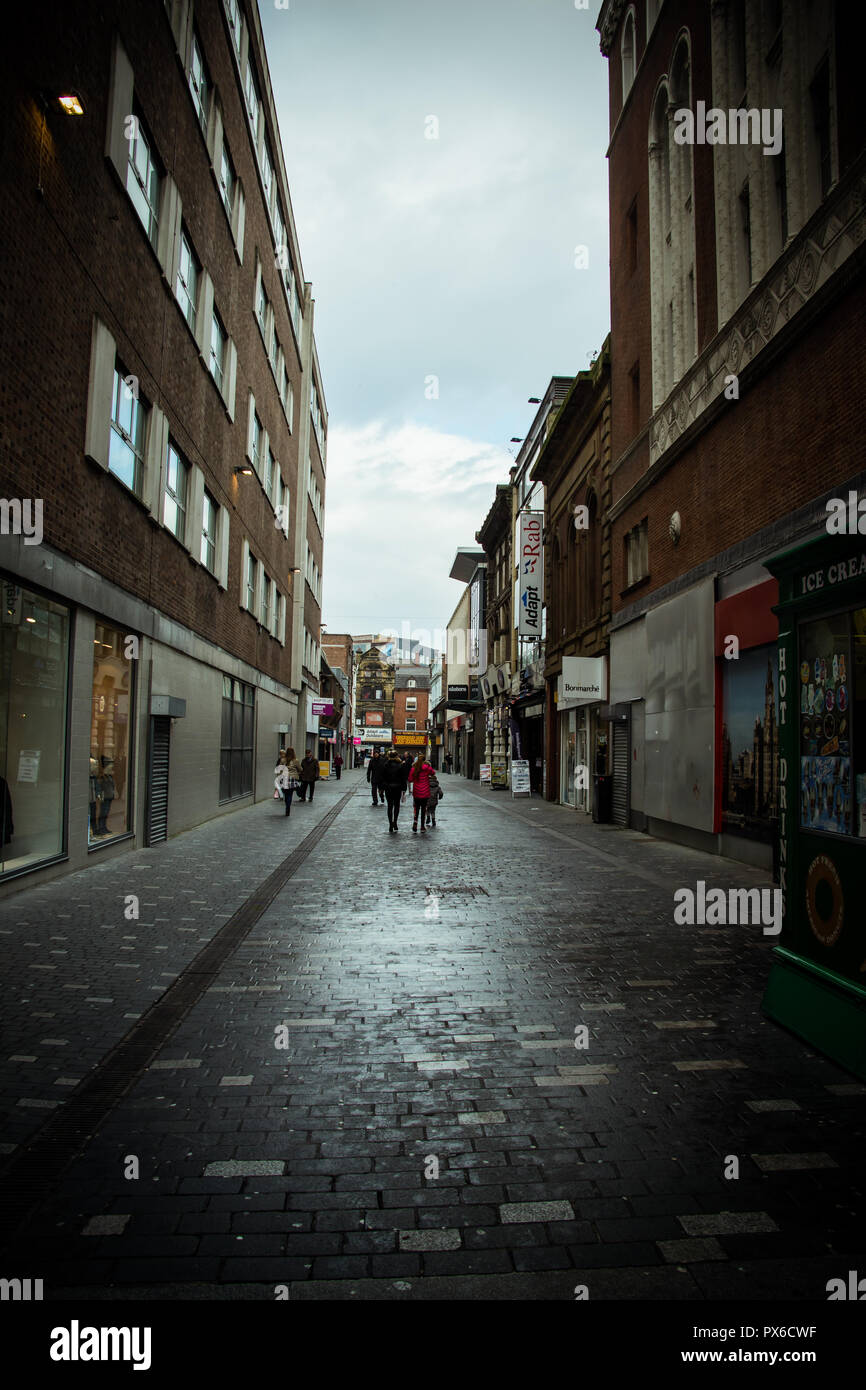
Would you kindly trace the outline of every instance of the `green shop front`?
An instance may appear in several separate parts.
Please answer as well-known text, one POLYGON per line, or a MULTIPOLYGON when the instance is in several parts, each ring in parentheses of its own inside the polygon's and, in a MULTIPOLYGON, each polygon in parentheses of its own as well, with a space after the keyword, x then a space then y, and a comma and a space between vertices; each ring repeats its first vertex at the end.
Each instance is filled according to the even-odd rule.
POLYGON ((780 885, 783 897, 783 923, 763 1004, 766 1014, 857 1075, 866 1079, 866 535, 826 535, 776 556, 765 566, 779 581, 778 638, 780 769, 779 844, 780 885))

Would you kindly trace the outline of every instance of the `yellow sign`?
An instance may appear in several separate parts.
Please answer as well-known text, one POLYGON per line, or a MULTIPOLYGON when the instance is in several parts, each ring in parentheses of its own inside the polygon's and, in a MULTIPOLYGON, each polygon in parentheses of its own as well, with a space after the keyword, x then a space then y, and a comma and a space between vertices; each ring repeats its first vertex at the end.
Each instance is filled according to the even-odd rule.
POLYGON ((397 746, 419 747, 426 748, 427 744, 427 739, 425 734, 421 733, 413 733, 398 733, 394 735, 393 743, 397 746))
POLYGON ((320 778, 328 778, 330 773, 330 763, 327 761, 319 761, 319 768, 320 778))

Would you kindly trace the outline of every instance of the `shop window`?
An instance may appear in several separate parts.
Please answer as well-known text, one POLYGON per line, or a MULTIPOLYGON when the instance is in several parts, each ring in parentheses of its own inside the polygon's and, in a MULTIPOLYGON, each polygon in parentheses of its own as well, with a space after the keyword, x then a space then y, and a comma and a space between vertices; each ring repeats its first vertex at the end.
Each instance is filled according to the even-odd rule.
POLYGON ((130 635, 109 624, 97 622, 95 626, 91 726, 91 750, 89 774, 89 841, 91 845, 128 833, 132 829, 130 788, 131 780, 131 738, 135 661, 127 652, 131 650, 130 635))
POLYGON ((857 734, 866 721, 866 608, 850 614, 841 614, 804 624, 800 630, 799 671, 800 711, 800 825, 804 828, 837 834, 866 836, 866 744, 860 748, 857 734))
POLYGON ((64 852, 64 819, 69 609, 17 584, 12 578, 3 578, 0 594, 0 874, 13 873, 59 855, 64 852))
POLYGON ((253 787, 254 697, 254 688, 224 675, 223 689, 221 731, 220 802, 251 794, 253 787))

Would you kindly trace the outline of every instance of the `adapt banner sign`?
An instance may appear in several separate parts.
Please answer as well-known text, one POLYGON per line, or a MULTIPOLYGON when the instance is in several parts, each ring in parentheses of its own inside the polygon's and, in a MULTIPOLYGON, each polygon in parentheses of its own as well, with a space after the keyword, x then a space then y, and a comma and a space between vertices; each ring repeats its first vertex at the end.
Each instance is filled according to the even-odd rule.
POLYGON ((540 638, 543 586, 543 512, 522 512, 518 519, 518 636, 540 638))
POLYGON ((597 658, 586 658, 564 657, 562 661, 562 673, 558 679, 557 694, 557 709, 561 710, 607 700, 607 659, 605 655, 597 658))

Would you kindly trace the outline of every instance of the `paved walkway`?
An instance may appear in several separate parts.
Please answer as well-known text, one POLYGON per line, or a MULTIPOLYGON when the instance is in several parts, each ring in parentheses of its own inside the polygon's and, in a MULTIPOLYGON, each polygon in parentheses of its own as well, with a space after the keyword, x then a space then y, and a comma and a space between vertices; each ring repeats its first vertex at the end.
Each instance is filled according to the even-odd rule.
POLYGON ((373 809, 362 773, 348 773, 286 819, 266 802, 178 838, 0 902, 5 964, 2 1089, 8 1162, 20 1173, 40 1146, 33 1127, 75 1105, 75 1089, 203 948, 282 859, 352 789, 356 790, 157 1051, 2 1256, 5 1275, 44 1277, 47 1297, 273 1297, 286 1284, 292 1298, 571 1298, 582 1283, 592 1298, 721 1299, 824 1298, 827 1279, 846 1276, 864 1250, 863 1086, 759 1013, 772 942, 758 927, 675 926, 672 893, 703 878, 709 887, 771 886, 763 873, 627 831, 587 824, 568 811, 446 776, 437 830, 415 837, 407 807, 398 835, 388 835, 385 808, 373 809), (139 919, 123 919, 127 895, 139 896, 139 919))

